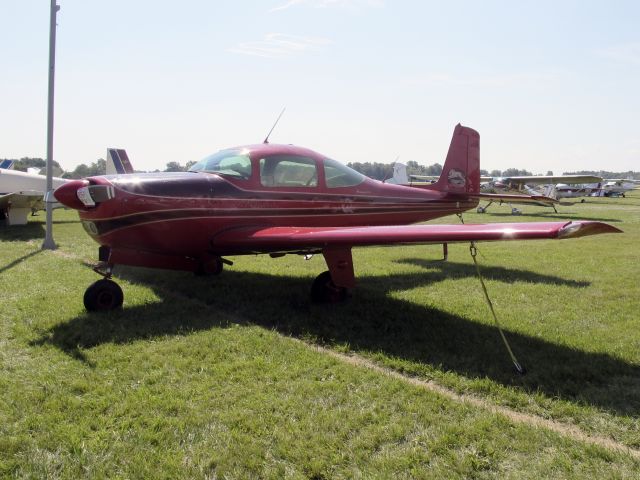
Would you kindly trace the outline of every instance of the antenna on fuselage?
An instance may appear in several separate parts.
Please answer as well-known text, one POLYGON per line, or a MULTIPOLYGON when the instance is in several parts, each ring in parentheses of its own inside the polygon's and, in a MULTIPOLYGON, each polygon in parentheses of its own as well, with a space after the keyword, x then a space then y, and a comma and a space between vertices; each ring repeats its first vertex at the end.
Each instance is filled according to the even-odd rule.
POLYGON ((275 128, 283 114, 286 109, 286 108, 287 107, 283 108, 281 112, 277 118, 271 129, 265 138, 263 142, 264 144, 268 144, 269 143, 268 141, 269 137, 275 128))

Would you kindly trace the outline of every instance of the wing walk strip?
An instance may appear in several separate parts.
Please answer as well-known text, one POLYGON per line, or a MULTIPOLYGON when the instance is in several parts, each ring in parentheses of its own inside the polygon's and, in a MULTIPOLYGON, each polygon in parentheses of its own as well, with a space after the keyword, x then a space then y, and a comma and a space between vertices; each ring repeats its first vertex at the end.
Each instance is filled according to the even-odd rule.
POLYGON ((600 447, 629 455, 634 458, 640 460, 640 450, 634 449, 606 437, 588 434, 579 428, 575 426, 547 419, 536 415, 524 413, 491 403, 478 397, 466 394, 460 394, 433 381, 421 379, 402 374, 390 368, 381 366, 370 360, 355 354, 346 355, 321 346, 308 343, 302 340, 290 337, 294 341, 298 342, 315 351, 326 355, 346 364, 363 368, 388 376, 406 383, 443 396, 455 402, 462 403, 486 410, 494 414, 501 415, 513 422, 539 428, 543 428, 573 440, 600 447))

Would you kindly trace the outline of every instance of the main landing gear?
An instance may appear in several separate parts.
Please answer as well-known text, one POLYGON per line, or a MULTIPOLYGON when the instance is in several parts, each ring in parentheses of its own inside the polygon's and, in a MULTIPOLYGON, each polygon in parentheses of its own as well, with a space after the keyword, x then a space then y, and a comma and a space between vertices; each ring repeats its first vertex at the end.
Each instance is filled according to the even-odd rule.
MULTIPOLYGON (((133 265, 141 265, 162 268, 172 268, 178 270, 192 271, 199 275, 219 275, 223 269, 223 265, 232 265, 232 261, 216 256, 211 256, 206 258, 185 260, 181 258, 165 257, 157 258, 146 252, 135 252, 117 251, 115 255, 108 247, 102 246, 99 250, 99 262, 92 270, 104 277, 87 288, 84 295, 84 307, 90 312, 115 310, 123 306, 123 290, 111 279, 113 270, 114 264, 133 265)), ((312 284, 310 294, 312 303, 338 303, 346 300, 350 289, 355 288, 355 279, 350 247, 327 247, 321 250, 329 270, 320 274, 312 284)), ((271 256, 281 256, 276 253, 271 256)), ((311 258, 306 254, 304 258, 311 258)), ((446 258, 446 247, 444 252, 446 258)))
POLYGON ((325 271, 316 277, 312 285, 310 294, 312 303, 339 303, 346 300, 348 292, 347 288, 338 286, 334 283, 330 271, 325 271))

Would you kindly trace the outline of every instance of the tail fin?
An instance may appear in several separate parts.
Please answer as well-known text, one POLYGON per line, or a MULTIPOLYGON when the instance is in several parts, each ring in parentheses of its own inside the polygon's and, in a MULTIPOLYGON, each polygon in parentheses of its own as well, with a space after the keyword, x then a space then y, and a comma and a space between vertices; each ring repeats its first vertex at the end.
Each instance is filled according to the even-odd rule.
POLYGON ((401 185, 405 185, 409 183, 409 179, 407 173, 407 168, 405 164, 399 162, 395 162, 393 166, 393 177, 385 181, 385 183, 396 184, 401 185))
POLYGON ((134 170, 124 149, 107 148, 107 154, 106 175, 134 173, 134 170))
POLYGON ((14 165, 14 160, 5 159, 0 161, 0 169, 13 169, 14 165))
POLYGON ((479 139, 478 132, 470 128, 458 124, 454 130, 448 153, 439 180, 429 189, 445 192, 474 194, 480 191, 479 139))

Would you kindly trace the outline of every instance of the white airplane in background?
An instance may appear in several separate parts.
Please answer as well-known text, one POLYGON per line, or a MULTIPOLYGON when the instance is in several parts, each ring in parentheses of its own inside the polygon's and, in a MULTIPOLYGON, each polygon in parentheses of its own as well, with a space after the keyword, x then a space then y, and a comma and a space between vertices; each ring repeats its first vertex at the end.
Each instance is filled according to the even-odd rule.
POLYGON ((634 189, 640 186, 640 180, 628 179, 604 179, 594 190, 593 196, 620 196, 625 197, 625 193, 634 189))
MULTIPOLYGON (((30 173, 12 170, 13 161, 2 161, 0 165, 0 222, 4 219, 6 225, 25 225, 29 214, 45 208, 44 194, 46 189, 46 176, 38 174, 33 168, 30 173)), ((133 169, 125 151, 120 149, 107 149, 106 174, 133 173, 133 169)), ((68 181, 66 178, 53 177, 53 189, 57 188, 68 181)), ((53 209, 63 206, 53 201, 53 209)))
MULTIPOLYGON (((602 181, 601 177, 589 175, 566 175, 556 176, 552 175, 550 176, 522 176, 500 177, 482 177, 480 181, 487 180, 482 186, 481 191, 489 193, 514 194, 526 192, 530 195, 541 195, 555 200, 572 196, 581 196, 587 194, 583 191, 581 195, 578 194, 578 189, 574 189, 574 193, 568 193, 567 185, 577 185, 602 181), (541 192, 530 187, 533 185, 546 185, 546 188, 541 192)), ((493 202, 489 202, 486 206, 477 208, 478 213, 484 213, 488 207, 493 202)), ((543 202, 538 205, 553 207, 555 212, 555 203, 543 202)), ((517 209, 512 207, 512 213, 517 214, 521 212, 517 209)))

